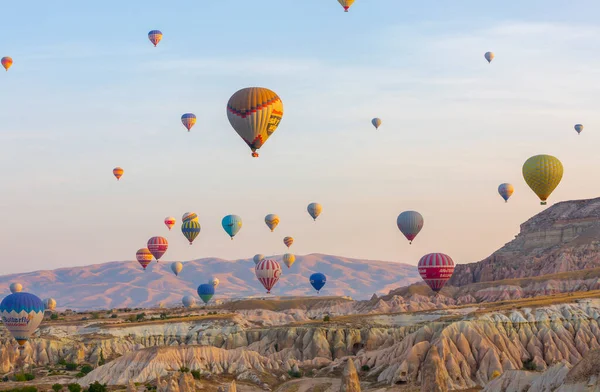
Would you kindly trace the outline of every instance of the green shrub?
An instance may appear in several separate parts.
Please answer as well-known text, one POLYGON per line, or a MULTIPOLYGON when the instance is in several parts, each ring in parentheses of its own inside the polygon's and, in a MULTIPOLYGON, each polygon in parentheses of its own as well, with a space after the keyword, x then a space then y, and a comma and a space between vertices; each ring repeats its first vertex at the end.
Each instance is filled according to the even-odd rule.
POLYGON ((362 371, 367 372, 371 369, 370 368, 368 365, 363 365, 361 368, 362 371))
POLYGON ((160 314, 160 319, 163 320, 167 319, 167 317, 168 317, 166 313, 164 313, 164 312, 160 314))
POLYGON ((302 377, 302 373, 299 371, 296 372, 292 370, 290 370, 289 372, 288 370, 288 375, 292 378, 300 378, 302 377))
POLYGON ((138 315, 137 313, 136 319, 137 321, 141 321, 145 319, 146 315, 145 313, 139 313, 138 315))
POLYGON ((190 369, 186 367, 181 367, 179 371, 183 373, 191 372, 190 371, 190 369))
POLYGON ((104 365, 106 361, 105 360, 103 353, 103 352, 102 348, 100 354, 99 359, 99 363, 98 361, 99 366, 100 366, 104 365))
POLYGON ((523 362, 523 368, 524 370, 533 371, 537 371, 536 366, 532 359, 523 362))
POLYGON ((93 370, 93 367, 91 365, 87 364, 86 364, 81 367, 81 372, 85 375, 89 373, 93 370))
POLYGON ((75 383, 70 383, 72 384, 68 384, 67 389, 68 387, 69 392, 81 392, 81 386, 79 384, 75 383))
POLYGON ((52 389, 56 392, 57 392, 61 391, 63 387, 62 386, 62 385, 57 383, 52 385, 52 389))
POLYGON ((30 381, 36 378, 35 377, 33 374, 29 373, 20 373, 14 375, 14 380, 18 382, 29 381, 30 381))
POLYGON ((200 371, 196 370, 191 370, 191 373, 194 379, 199 380, 201 379, 201 375, 200 371))
POLYGON ((58 320, 59 317, 57 313, 53 313, 50 315, 50 319, 53 320, 58 320))
POLYGON ((97 312, 95 312, 91 314, 91 318, 94 319, 98 319, 100 318, 100 314, 97 312))
POLYGON ((75 374, 76 379, 77 378, 81 378, 85 376, 85 374, 81 372, 79 372, 75 374))
POLYGON ((101 384, 97 381, 96 381, 88 387, 87 392, 107 392, 107 389, 106 384, 101 384))
POLYGON ((38 392, 37 388, 32 386, 25 386, 27 387, 15 388, 4 391, 5 392, 38 392))
POLYGON ((65 366, 66 370, 71 371, 73 371, 77 369, 78 365, 74 363, 66 363, 65 366))
POLYGON ((324 322, 328 322, 330 321, 330 317, 331 316, 328 315, 324 316, 323 320, 324 322))
POLYGON ((111 318, 117 318, 118 317, 117 314, 113 314, 112 313, 111 318))
POLYGON ((64 366, 66 365, 66 360, 63 358, 62 358, 58 360, 57 364, 64 366))

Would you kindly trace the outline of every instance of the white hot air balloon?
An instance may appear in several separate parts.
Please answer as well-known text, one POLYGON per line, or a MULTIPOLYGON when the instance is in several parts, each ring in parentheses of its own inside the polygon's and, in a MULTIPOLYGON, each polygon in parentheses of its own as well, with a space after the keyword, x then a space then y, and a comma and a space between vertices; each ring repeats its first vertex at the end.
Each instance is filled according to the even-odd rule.
POLYGON ((187 295, 183 297, 182 300, 183 305, 187 308, 191 308, 195 306, 196 305, 196 301, 195 297, 190 295, 187 295))
POLYGON ((173 273, 177 276, 182 271, 183 265, 181 262, 173 262, 171 265, 171 269, 173 273))
POLYGON ((220 280, 216 277, 212 277, 208 282, 208 283, 213 285, 215 288, 220 284, 220 280))
POLYGON ((20 292, 23 290, 23 287, 20 283, 16 282, 15 282, 10 285, 10 289, 11 293, 15 293, 20 292))
POLYGON ((44 305, 46 310, 48 310, 52 311, 56 309, 57 303, 55 299, 53 298, 46 298, 44 301, 44 305))

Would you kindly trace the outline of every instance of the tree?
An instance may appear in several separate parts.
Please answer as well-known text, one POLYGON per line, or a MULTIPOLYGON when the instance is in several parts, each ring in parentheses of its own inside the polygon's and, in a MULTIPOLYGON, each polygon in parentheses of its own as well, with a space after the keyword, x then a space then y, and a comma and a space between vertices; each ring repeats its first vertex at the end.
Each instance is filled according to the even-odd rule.
POLYGON ((199 380, 201 379, 201 374, 199 370, 191 370, 191 373, 194 379, 199 380))
POLYGON ((330 317, 329 315, 325 315, 323 319, 324 322, 328 322, 330 321, 330 317))
POLYGON ((87 364, 86 364, 82 366, 80 371, 85 375, 89 373, 93 370, 93 367, 91 365, 87 364))
POLYGON ((160 314, 160 319, 163 320, 167 319, 167 314, 164 312, 160 314))
POLYGON ((102 348, 100 353, 98 365, 100 366, 104 365, 106 361, 105 360, 103 353, 103 352, 102 348))
POLYGON ((70 383, 72 384, 68 384, 67 389, 68 387, 69 392, 81 392, 81 386, 79 384, 75 383, 70 383))
POLYGON ((184 366, 180 368, 180 372, 185 373, 190 372, 190 369, 186 367, 185 368, 184 366))
POLYGON ((59 317, 57 313, 53 313, 50 315, 50 319, 53 320, 58 320, 59 317))
POLYGON ((52 389, 56 392, 58 392, 62 390, 63 386, 60 384, 56 383, 52 385, 52 389))
POLYGON ((71 371, 73 371, 77 369, 77 364, 73 363, 66 363, 65 366, 66 370, 71 371))
POLYGON ((97 381, 96 381, 88 387, 87 392, 107 392, 107 389, 106 384, 101 384, 97 381))
POLYGON ((145 313, 139 313, 138 315, 137 313, 136 319, 137 321, 141 321, 145 319, 146 315, 145 313))
POLYGON ((111 316, 111 318, 117 318, 118 317, 116 313, 115 315, 114 312, 111 316))

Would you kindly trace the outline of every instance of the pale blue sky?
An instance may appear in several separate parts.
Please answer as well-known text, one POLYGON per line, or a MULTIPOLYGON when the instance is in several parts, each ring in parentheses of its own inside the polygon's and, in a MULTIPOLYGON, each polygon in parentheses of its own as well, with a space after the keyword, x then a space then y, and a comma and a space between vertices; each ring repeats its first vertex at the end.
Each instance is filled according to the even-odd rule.
POLYGON ((335 0, 202 1, 176 2, 133 1, 12 3, 3 6, 0 56, 13 56, 14 64, 9 72, 0 72, 0 162, 5 169, 0 188, 3 223, 0 228, 6 273, 131 259, 152 235, 166 235, 171 245, 163 260, 184 260, 203 257, 239 258, 286 251, 281 239, 288 234, 297 239, 291 250, 298 254, 318 252, 415 264, 423 254, 434 251, 446 252, 458 263, 478 261, 511 239, 522 222, 542 209, 520 175, 522 163, 531 155, 546 153, 557 156, 565 165, 565 177, 549 202, 599 196, 600 134, 597 103, 600 96, 600 28, 597 23, 598 1, 528 1, 524 2, 434 1, 358 0, 346 14, 335 0), (225 115, 225 103, 236 90, 250 86, 266 86, 281 95, 286 112, 278 130, 260 151, 260 159, 252 159, 248 148, 231 128, 225 115), (197 211, 203 230, 191 248, 176 226, 169 234, 162 222, 165 215, 180 218, 185 211, 197 211), (407 209, 419 210, 425 217, 425 228, 410 247, 395 225, 396 215, 407 209), (232 242, 219 226, 222 216, 232 213, 242 216, 245 225, 232 242), (496 192, 497 184, 511 181, 517 189, 507 206, 496 192), (324 213, 315 225, 309 217, 305 206, 314 200, 324 204, 324 213), (199 121, 189 134, 178 119, 185 112, 195 112, 199 121), (267 213, 279 213, 282 222, 273 234, 262 221, 267 213), (156 49, 147 39, 148 30, 160 29, 165 37, 156 49), (115 165, 126 169, 120 183, 111 174, 115 165), (482 55, 490 49, 497 57, 489 66, 482 55), (377 115, 384 123, 377 132, 369 121, 377 115), (579 137, 572 128, 580 122, 586 127, 579 137))

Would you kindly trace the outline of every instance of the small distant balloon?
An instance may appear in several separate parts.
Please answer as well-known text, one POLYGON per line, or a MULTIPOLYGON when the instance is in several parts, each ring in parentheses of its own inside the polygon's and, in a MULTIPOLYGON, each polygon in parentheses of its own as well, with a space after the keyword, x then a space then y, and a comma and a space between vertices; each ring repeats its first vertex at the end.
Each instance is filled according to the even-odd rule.
POLYGON ((280 222, 280 221, 279 217, 275 214, 268 214, 265 218, 265 222, 271 231, 272 233, 274 230, 280 222))
POLYGON ((171 269, 173 273, 174 273, 177 277, 182 270, 183 266, 184 265, 180 262, 173 262, 171 265, 171 269))
POLYGON ((163 35, 161 31, 157 30, 152 30, 148 33, 148 37, 151 43, 156 47, 158 43, 162 40, 163 35))
POLYGON ((373 118, 371 122, 372 122, 373 126, 377 129, 381 126, 382 122, 383 121, 379 118, 373 118))
POLYGON ((10 284, 10 289, 11 293, 15 293, 20 292, 23 290, 23 286, 19 283, 17 282, 10 284))
POLYGON ((213 285, 216 289, 220 283, 220 280, 216 277, 211 277, 213 278, 209 279, 208 283, 213 285))
POLYGON ((343 8, 344 8, 345 12, 348 12, 349 8, 351 7, 355 0, 338 0, 338 1, 343 8))
POLYGON ((307 210, 311 217, 316 221, 317 217, 321 214, 323 208, 321 204, 315 202, 311 202, 307 207, 307 210))
POLYGON ((290 248, 294 241, 294 239, 293 238, 288 236, 283 239, 284 244, 289 248, 290 248))
POLYGON ((577 132, 579 134, 581 133, 584 127, 582 124, 576 124, 574 127, 574 128, 577 132))
POLYGON ((283 255, 283 261, 285 265, 289 268, 293 265, 296 259, 295 255, 290 253, 287 253, 283 255))
POLYGON ((540 199, 542 205, 547 204, 546 200, 559 184, 563 175, 563 165, 557 158, 552 156, 543 154, 530 157, 524 164, 522 170, 525 181, 528 185, 540 199))
POLYGON ((116 178, 118 181, 121 178, 124 172, 123 168, 117 167, 113 169, 113 174, 116 178))
POLYGON ((265 288, 267 290, 267 294, 270 294, 271 290, 278 281, 282 273, 282 270, 280 265, 277 261, 269 259, 264 259, 255 266, 255 273, 257 278, 265 288))
POLYGON ((493 60, 495 56, 493 52, 486 52, 484 56, 485 58, 490 64, 492 60, 493 60))
POLYGON ((198 221, 198 216, 196 213, 192 212, 187 212, 183 214, 182 218, 182 222, 186 222, 192 220, 198 221))
POLYGON ((182 304, 187 308, 191 308, 195 306, 196 304, 196 300, 193 296, 187 295, 182 298, 182 304))
POLYGON ((0 61, 2 65, 5 69, 7 72, 10 67, 11 67, 13 63, 13 59, 11 57, 5 56, 7 57, 2 57, 2 59, 0 61))
POLYGON ((310 276, 309 280, 314 289, 319 293, 320 291, 324 286, 326 282, 326 277, 324 274, 320 273, 315 273, 310 276))
POLYGON ((510 198, 514 191, 514 188, 512 184, 506 183, 502 183, 504 184, 500 184, 498 188, 498 192, 505 201, 506 202, 507 202, 509 198, 510 198))
POLYGON ((189 132, 191 128, 195 125, 196 121, 196 116, 192 113, 186 113, 181 116, 181 121, 188 131, 189 132))
POLYGON ((45 308, 43 301, 38 297, 32 294, 24 292, 16 292, 4 298, 0 304, 0 315, 5 327, 9 330, 19 345, 19 350, 23 350, 26 342, 43 320, 45 308))
POLYGON ((242 220, 240 216, 234 215, 226 215, 222 220, 222 226, 223 228, 231 238, 233 241, 233 237, 238 233, 242 226, 242 220))
POLYGON ((215 286, 212 284, 207 284, 202 284, 198 287, 197 291, 199 296, 206 305, 210 300, 211 300, 215 293, 215 286))
POLYGON ((188 240, 190 245, 193 245, 192 244, 195 239, 199 234, 201 230, 201 226, 197 220, 190 220, 183 222, 181 228, 183 234, 187 239, 188 240))
POLYGON ((136 253, 136 258, 139 263, 143 268, 145 270, 146 268, 151 262, 153 258, 153 255, 148 248, 140 248, 136 253))
POLYGON ((253 258, 255 265, 257 264, 264 259, 265 259, 265 256, 262 254, 256 254, 253 258))
POLYGON ((424 220, 422 215, 416 211, 403 211, 397 218, 397 224, 398 228, 404 235, 408 239, 410 244, 422 229, 424 224, 424 220))
POLYGON ((44 306, 46 310, 48 310, 52 311, 56 309, 57 303, 55 299, 53 298, 48 298, 44 300, 44 306))
POLYGON ((168 242, 166 238, 160 236, 156 236, 149 239, 147 245, 148 250, 149 250, 156 260, 158 262, 160 258, 164 255, 168 248, 168 242))

